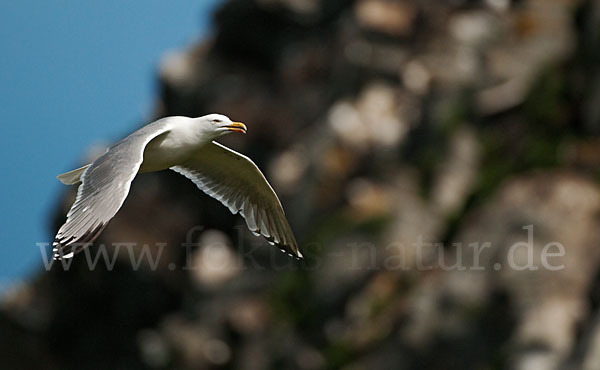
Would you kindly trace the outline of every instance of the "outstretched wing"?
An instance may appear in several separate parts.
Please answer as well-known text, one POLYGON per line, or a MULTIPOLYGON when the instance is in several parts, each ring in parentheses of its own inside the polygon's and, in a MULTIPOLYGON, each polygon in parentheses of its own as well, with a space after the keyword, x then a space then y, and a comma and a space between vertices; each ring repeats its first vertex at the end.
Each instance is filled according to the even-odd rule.
POLYGON ((143 155, 146 145, 154 138, 167 132, 169 127, 166 121, 159 120, 138 130, 114 145, 104 154, 97 159, 83 172, 75 201, 68 213, 66 221, 59 230, 53 244, 53 255, 54 259, 70 258, 92 243, 120 208, 128 194, 131 183, 138 171, 143 160, 143 155))
POLYGON ((287 220, 280 202, 274 191, 256 165, 248 158, 216 142, 212 142, 204 146, 190 159, 180 165, 170 168, 195 182, 199 189, 222 203, 234 214, 239 212, 245 219, 250 230, 256 235, 262 235, 272 244, 277 246, 286 253, 297 258, 302 258, 295 238, 287 220))

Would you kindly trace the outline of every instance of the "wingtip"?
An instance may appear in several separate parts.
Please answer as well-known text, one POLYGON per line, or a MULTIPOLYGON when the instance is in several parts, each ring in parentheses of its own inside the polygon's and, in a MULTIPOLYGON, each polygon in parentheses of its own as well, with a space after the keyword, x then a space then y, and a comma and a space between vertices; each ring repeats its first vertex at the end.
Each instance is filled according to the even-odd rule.
POLYGON ((65 254, 63 250, 63 246, 57 241, 53 242, 53 247, 52 251, 53 255, 53 260, 60 260, 69 259, 73 257, 75 253, 71 250, 70 252, 65 254))
POLYGON ((100 222, 96 226, 91 228, 82 235, 78 237, 73 236, 66 239, 59 230, 55 240, 53 243, 53 247, 52 251, 54 260, 60 260, 69 259, 86 248, 90 246, 104 228, 107 223, 100 222))
POLYGON ((302 260, 305 258, 304 257, 300 251, 296 248, 296 249, 289 247, 291 246, 283 245, 278 245, 274 243, 270 242, 269 241, 270 244, 275 245, 279 248, 279 250, 289 256, 297 259, 298 260, 302 260))

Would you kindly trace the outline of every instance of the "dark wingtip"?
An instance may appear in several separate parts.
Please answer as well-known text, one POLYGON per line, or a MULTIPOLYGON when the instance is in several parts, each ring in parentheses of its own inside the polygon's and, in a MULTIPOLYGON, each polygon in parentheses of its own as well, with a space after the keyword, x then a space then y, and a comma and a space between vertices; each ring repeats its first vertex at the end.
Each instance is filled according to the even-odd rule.
POLYGON ((54 260, 62 260, 72 258, 76 254, 82 251, 92 243, 99 235, 106 225, 107 224, 101 222, 95 227, 90 229, 80 237, 78 238, 73 237, 66 240, 55 239, 52 252, 54 260))
POLYGON ((298 260, 302 260, 305 258, 304 257, 297 247, 295 248, 285 244, 281 244, 274 241, 275 240, 271 237, 265 237, 270 244, 276 246, 282 252, 288 255, 288 256, 296 258, 298 260))

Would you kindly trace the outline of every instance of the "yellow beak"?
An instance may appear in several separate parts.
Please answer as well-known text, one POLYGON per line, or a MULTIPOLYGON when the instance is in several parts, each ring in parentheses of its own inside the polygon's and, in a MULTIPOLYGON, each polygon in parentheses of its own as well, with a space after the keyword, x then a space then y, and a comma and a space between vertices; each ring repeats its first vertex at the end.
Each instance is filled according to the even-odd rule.
POLYGON ((244 123, 240 122, 232 122, 232 124, 225 126, 228 130, 242 133, 246 133, 247 129, 246 125, 244 123))

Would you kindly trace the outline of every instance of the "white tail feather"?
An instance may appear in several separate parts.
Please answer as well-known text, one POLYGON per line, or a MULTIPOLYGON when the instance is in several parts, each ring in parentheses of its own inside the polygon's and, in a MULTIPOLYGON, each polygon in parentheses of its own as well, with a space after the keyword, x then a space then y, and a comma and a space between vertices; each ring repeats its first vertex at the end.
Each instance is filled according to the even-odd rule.
POLYGON ((91 164, 89 164, 74 170, 58 175, 57 177, 63 184, 67 185, 71 185, 79 183, 81 181, 80 178, 83 173, 91 164))

